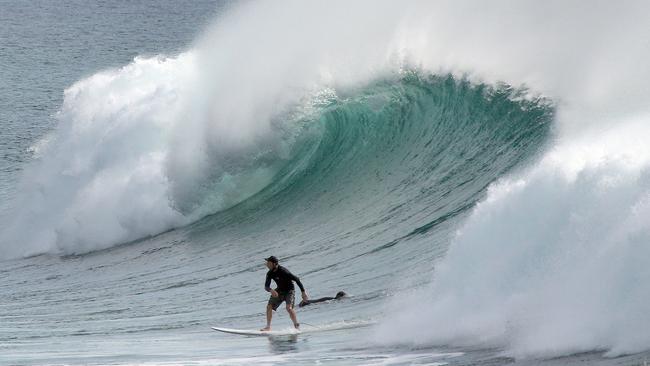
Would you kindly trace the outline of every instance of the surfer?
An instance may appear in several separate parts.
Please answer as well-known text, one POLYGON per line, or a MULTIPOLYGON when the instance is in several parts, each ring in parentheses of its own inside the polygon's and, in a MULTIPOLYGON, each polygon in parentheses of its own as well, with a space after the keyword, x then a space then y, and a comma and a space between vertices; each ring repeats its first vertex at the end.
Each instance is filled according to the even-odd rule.
POLYGON ((338 300, 348 295, 344 292, 340 290, 336 295, 335 297, 323 297, 318 299, 310 300, 303 300, 299 303, 299 307, 303 307, 311 304, 332 300, 338 300))
POLYGON ((272 312, 276 310, 282 302, 285 302, 286 309, 296 329, 299 329, 299 325, 294 308, 295 294, 293 282, 295 281, 301 291, 302 301, 309 301, 308 296, 300 280, 287 269, 279 265, 279 261, 275 256, 271 256, 265 259, 266 265, 269 270, 266 275, 265 290, 271 293, 266 310, 267 326, 260 331, 267 331, 271 330, 272 312), (275 281, 277 288, 273 290, 270 286, 271 280, 275 281))

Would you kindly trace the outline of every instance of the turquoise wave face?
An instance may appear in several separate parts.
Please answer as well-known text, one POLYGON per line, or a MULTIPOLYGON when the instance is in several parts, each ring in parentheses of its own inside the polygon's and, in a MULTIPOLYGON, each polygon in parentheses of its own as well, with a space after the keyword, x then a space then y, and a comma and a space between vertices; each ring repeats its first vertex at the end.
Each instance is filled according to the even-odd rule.
MULTIPOLYGON (((86 104, 103 106, 94 93, 94 77, 80 82, 67 93, 78 92, 86 98, 69 100, 60 116, 62 123, 42 159, 29 169, 34 182, 24 187, 19 205, 26 215, 19 215, 6 234, 6 244, 20 238, 26 248, 9 247, 9 256, 59 252, 63 254, 91 252, 202 221, 204 216, 219 212, 218 217, 229 217, 228 222, 239 222, 242 214, 264 222, 266 214, 289 217, 298 213, 309 218, 311 229, 328 226, 329 218, 346 219, 336 230, 352 231, 365 227, 384 227, 376 223, 389 222, 388 233, 399 223, 399 231, 390 235, 389 243, 412 232, 421 233, 472 207, 488 184, 536 152, 546 139, 553 109, 543 100, 525 98, 527 93, 504 86, 479 85, 451 77, 408 72, 400 76, 381 79, 354 89, 322 91, 322 96, 305 96, 309 101, 274 117, 267 128, 253 129, 251 141, 236 147, 215 143, 197 147, 182 138, 185 133, 196 135, 198 131, 174 130, 146 111, 169 108, 164 98, 144 98, 156 102, 132 107, 124 119, 119 111, 103 113, 103 108, 88 128, 84 126, 86 104), (191 157, 170 165, 180 145, 191 157), (42 222, 37 230, 23 237, 32 220, 42 222), (169 134, 182 140, 170 147, 169 134)), ((155 70, 160 64, 149 59, 136 60, 128 70, 155 70)), ((216 139, 237 146, 237 133, 231 138, 216 139)), ((182 64, 183 57, 168 61, 182 64)), ((164 121, 173 126, 175 119, 164 121)))
POLYGON ((341 93, 318 106, 309 117, 292 123, 304 126, 304 131, 294 146, 289 160, 266 188, 243 203, 216 216, 234 218, 242 215, 262 221, 264 215, 291 217, 298 215, 310 217, 310 230, 327 226, 330 220, 346 218, 338 229, 346 231, 371 226, 381 226, 393 220, 408 224, 395 233, 393 240, 406 236, 425 233, 439 224, 464 212, 478 200, 488 185, 538 152, 548 138, 553 107, 544 99, 525 98, 527 92, 503 85, 495 87, 475 84, 452 76, 423 75, 413 71, 399 78, 379 80, 362 88, 341 93))

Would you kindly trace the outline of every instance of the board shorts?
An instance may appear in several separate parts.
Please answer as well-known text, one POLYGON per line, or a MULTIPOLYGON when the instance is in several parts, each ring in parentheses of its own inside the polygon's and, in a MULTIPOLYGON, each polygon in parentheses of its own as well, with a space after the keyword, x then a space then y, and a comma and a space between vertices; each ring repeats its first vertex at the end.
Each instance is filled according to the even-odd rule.
POLYGON ((271 305, 274 311, 279 307, 282 302, 286 302, 286 304, 290 304, 292 308, 294 308, 295 294, 295 290, 291 290, 287 292, 279 292, 278 290, 278 297, 276 297, 270 296, 268 303, 270 305, 271 305))

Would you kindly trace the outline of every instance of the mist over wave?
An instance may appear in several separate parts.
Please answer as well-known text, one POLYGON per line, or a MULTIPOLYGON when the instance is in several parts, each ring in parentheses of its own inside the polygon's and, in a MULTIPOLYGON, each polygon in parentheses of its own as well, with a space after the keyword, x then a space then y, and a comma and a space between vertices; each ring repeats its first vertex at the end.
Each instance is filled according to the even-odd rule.
POLYGON ((643 266, 648 254, 649 149, 647 144, 649 33, 646 3, 497 1, 484 4, 464 2, 328 2, 324 4, 260 1, 242 3, 216 22, 188 51, 176 56, 140 57, 120 69, 101 71, 67 88, 55 131, 35 145, 36 159, 26 169, 13 210, 0 234, 0 257, 15 257, 43 253, 85 253, 163 232, 244 203, 275 202, 277 206, 316 197, 314 186, 330 201, 329 215, 346 217, 335 210, 366 208, 355 212, 387 218, 402 212, 399 207, 419 205, 417 211, 440 212, 441 220, 411 229, 416 236, 475 206, 489 184, 499 178, 462 226, 437 270, 432 285, 414 295, 416 300, 398 304, 401 315, 387 321, 377 336, 382 342, 451 343, 500 346, 516 356, 544 356, 598 349, 613 355, 647 349, 649 271, 643 266), (546 134, 549 118, 555 118, 553 139, 546 134), (535 162, 528 161, 543 145, 547 148, 535 162), (340 184, 353 191, 333 189, 340 184), (551 114, 547 98, 555 103, 551 114), (378 203, 360 203, 379 197, 378 203))

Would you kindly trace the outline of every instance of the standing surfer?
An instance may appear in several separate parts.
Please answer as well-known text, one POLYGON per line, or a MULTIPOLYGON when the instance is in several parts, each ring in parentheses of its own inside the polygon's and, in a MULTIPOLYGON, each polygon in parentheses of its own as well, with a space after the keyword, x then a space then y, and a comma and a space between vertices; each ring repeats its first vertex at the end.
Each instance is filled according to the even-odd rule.
POLYGON ((267 331, 271 330, 272 312, 276 310, 282 302, 285 302, 286 309, 296 329, 299 329, 299 325, 294 308, 295 294, 293 282, 295 281, 301 291, 303 301, 308 301, 308 296, 300 280, 287 269, 279 265, 278 259, 274 256, 271 256, 266 259, 266 265, 269 270, 266 275, 265 290, 271 293, 266 310, 267 326, 260 331, 267 331), (273 290, 270 286, 271 280, 275 281, 277 288, 273 290))

